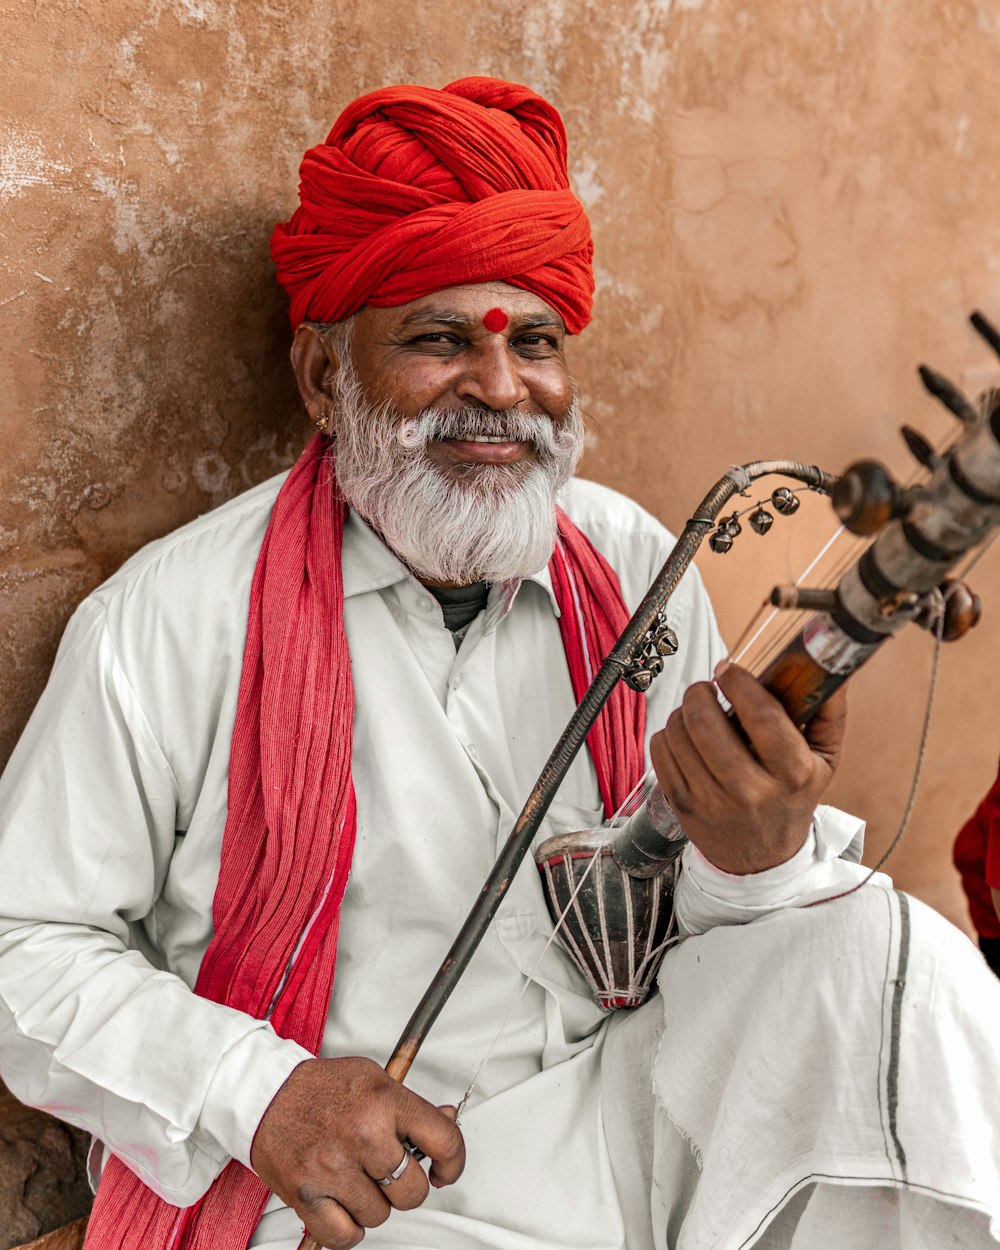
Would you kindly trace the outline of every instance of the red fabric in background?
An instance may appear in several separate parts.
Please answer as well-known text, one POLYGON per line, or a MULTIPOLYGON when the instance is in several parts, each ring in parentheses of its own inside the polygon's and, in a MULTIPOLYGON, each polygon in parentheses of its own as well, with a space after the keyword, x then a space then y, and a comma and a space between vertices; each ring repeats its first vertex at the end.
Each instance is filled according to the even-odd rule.
POLYGON ((998 777, 956 839, 953 854, 969 904, 973 924, 980 937, 1000 938, 1000 922, 992 901, 990 887, 1000 889, 1000 772, 998 777))
POLYGON ((396 306, 449 286, 501 280, 535 293, 560 313, 570 333, 579 333, 590 320, 593 288, 591 230, 583 207, 569 189, 564 126, 555 108, 528 88, 493 78, 464 78, 440 90, 416 86, 394 86, 365 95, 346 108, 325 141, 305 154, 300 170, 300 206, 288 222, 276 226, 270 243, 278 278, 289 294, 292 326, 306 319, 332 323, 367 306, 396 306))
MULTIPOLYGON (((333 985, 340 910, 353 850, 357 811, 351 773, 353 689, 344 623, 340 554, 346 507, 335 485, 331 444, 317 434, 278 493, 252 580, 248 629, 230 757, 228 809, 213 915, 215 934, 203 960, 194 992, 271 1022, 277 1032, 318 1053, 333 985)), ((248 1168, 231 1161, 198 1204, 183 1211, 159 1199, 113 1154, 105 1167, 86 1235, 85 1250, 244 1250, 269 1198, 266 1186, 248 1168)), ((559 513, 559 545, 550 565, 572 684, 578 699, 629 618, 614 570, 564 514, 559 513)), ((641 778, 644 762, 645 700, 619 683, 587 740, 609 814, 641 778)))

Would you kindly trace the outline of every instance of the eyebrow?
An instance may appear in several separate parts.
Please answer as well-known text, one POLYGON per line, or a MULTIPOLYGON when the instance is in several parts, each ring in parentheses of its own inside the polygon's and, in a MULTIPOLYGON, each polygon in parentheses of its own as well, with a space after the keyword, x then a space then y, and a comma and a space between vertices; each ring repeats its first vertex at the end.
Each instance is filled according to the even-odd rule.
MULTIPOLYGON (((412 312, 405 317, 401 323, 401 328, 410 328, 416 325, 440 324, 464 328, 473 328, 481 323, 481 318, 472 318, 465 314, 455 310, 443 309, 424 309, 412 312)), ((515 314, 510 317, 510 324, 519 329, 532 329, 549 327, 564 331, 564 323, 557 315, 541 313, 522 315, 515 314)))

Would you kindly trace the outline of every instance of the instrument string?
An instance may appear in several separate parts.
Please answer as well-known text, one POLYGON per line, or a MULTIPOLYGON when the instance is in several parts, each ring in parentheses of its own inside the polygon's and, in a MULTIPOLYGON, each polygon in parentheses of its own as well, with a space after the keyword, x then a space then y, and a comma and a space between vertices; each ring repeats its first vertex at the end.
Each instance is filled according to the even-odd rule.
MULTIPOLYGON (((768 629, 771 624, 780 613, 780 609, 771 607, 768 612, 769 604, 766 599, 761 605, 757 613, 743 632, 731 651, 731 657, 734 663, 740 663, 755 644, 768 629), (755 629, 756 623, 764 612, 768 613, 755 629)), ((805 578, 809 576, 845 532, 844 526, 840 525, 809 564, 794 581, 794 586, 800 586, 805 578)))
MULTIPOLYGON (((524 977, 519 991, 513 1000, 487 1052, 468 1085, 457 1107, 455 1121, 457 1125, 467 1104, 507 1030, 517 1009, 533 981, 547 953, 555 942, 562 927, 582 888, 600 856, 595 854, 590 859, 582 873, 529 972, 524 977)), ((630 806, 644 790, 653 770, 650 765, 608 821, 609 833, 618 827, 624 813, 628 812, 630 806)))
POLYGON ((935 637, 928 691, 914 771, 903 815, 896 833, 886 850, 864 878, 851 888, 825 899, 817 900, 803 906, 808 907, 816 906, 848 896, 863 887, 885 864, 897 848, 906 830, 914 808, 920 778, 925 760, 931 718, 938 684, 945 620, 944 608, 948 600, 959 588, 967 576, 986 554, 1000 535, 1000 531, 994 530, 988 539, 962 567, 956 576, 956 581, 942 596, 941 609, 932 631, 935 637))
MULTIPOLYGON (((742 663, 755 675, 762 673, 784 648, 798 630, 800 618, 808 609, 774 609, 766 599, 731 649, 732 662, 742 663), (784 618, 776 631, 770 627, 778 616, 784 618)), ((839 544, 839 554, 815 580, 816 588, 833 589, 866 545, 875 538, 848 534, 848 540, 839 544)), ((827 541, 810 564, 792 583, 797 587, 810 576, 846 531, 842 524, 827 541)), ((934 457, 943 457, 961 439, 962 431, 950 427, 934 449, 934 457)), ((927 473, 927 467, 917 463, 902 484, 902 491, 912 490, 927 473)), ((740 516, 753 511, 768 500, 762 500, 740 512, 740 516)), ((809 489, 801 487, 794 490, 796 494, 809 489)))
POLYGON ((915 805, 917 792, 925 760, 929 731, 938 683, 941 650, 945 619, 942 609, 934 628, 935 642, 932 657, 928 690, 914 770, 903 814, 895 836, 877 862, 862 879, 850 888, 825 898, 801 905, 802 909, 823 905, 849 896, 868 884, 875 874, 879 872, 897 848, 907 828, 915 805))

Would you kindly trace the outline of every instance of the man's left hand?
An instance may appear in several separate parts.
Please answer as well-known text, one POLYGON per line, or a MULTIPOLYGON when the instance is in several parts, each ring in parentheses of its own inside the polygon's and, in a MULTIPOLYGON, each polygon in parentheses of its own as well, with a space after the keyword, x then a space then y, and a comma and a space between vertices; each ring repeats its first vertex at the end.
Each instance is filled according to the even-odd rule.
POLYGON ((816 714, 802 733, 796 728, 780 703, 743 668, 725 663, 716 670, 716 679, 750 741, 749 748, 721 707, 711 683, 699 683, 689 688, 681 705, 651 742, 651 758, 661 787, 688 836, 709 861, 723 871, 740 875, 764 871, 789 859, 802 847, 809 830, 814 809, 833 776, 840 753, 846 718, 846 693, 843 686, 816 714))

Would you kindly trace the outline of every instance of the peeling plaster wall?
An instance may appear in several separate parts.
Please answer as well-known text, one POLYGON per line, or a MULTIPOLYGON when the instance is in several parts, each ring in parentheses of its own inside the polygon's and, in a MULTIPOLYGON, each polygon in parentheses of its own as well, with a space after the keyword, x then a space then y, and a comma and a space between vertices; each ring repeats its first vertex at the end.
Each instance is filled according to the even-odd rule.
MULTIPOLYGON (((972 390, 1000 381, 1000 370, 963 321, 976 305, 1000 321, 1000 99, 993 85, 1000 54, 1000 15, 969 0, 851 0, 803 5, 796 0, 645 0, 634 2, 375 0, 237 5, 234 0, 2 1, 6 48, 0 149, 3 444, 0 459, 0 577, 3 581, 0 752, 5 759, 44 682, 61 629, 75 603, 138 546, 289 464, 306 437, 285 362, 290 333, 266 251, 271 224, 291 211, 298 159, 355 94, 393 80, 439 85, 466 73, 493 73, 530 83, 560 105, 570 134, 573 180, 594 221, 599 285, 594 324, 571 351, 594 426, 585 472, 633 495, 676 528, 727 464, 767 455, 790 455, 837 470, 855 456, 876 456, 905 472, 896 426, 907 418, 938 439, 949 423, 917 390, 913 365, 926 358, 972 390)), ((893 868, 898 881, 964 924, 964 908, 949 861, 950 838, 992 777, 1000 741, 994 710, 1000 693, 998 557, 991 554, 975 570, 986 613, 981 630, 946 655, 918 808, 893 868)), ((854 683, 851 733, 835 799, 869 818, 873 851, 889 841, 906 798, 928 677, 928 639, 905 637, 854 683)), ((817 500, 763 541, 748 533, 729 557, 701 560, 731 638, 772 584, 795 575, 830 528, 828 507, 817 500)))

